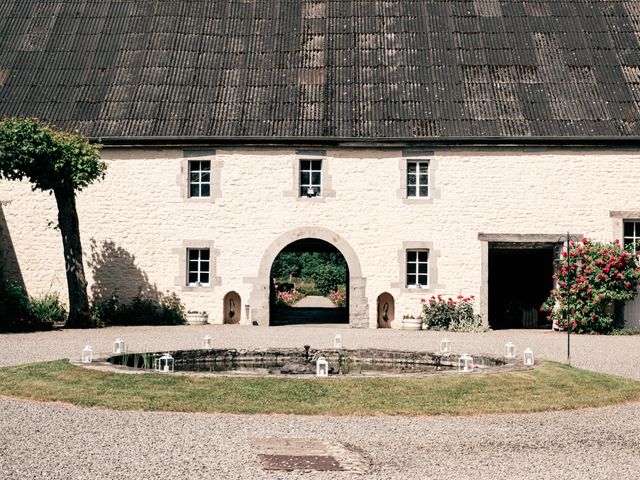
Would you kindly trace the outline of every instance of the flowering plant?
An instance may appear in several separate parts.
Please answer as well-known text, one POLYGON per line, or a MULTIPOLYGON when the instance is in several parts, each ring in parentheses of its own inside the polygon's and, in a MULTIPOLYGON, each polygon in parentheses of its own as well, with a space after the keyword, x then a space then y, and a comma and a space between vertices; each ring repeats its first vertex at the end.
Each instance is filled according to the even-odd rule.
POLYGON ((459 295, 456 300, 451 298, 445 299, 440 295, 436 296, 432 296, 429 300, 421 299, 423 312, 422 313, 423 323, 426 329, 458 331, 475 331, 482 330, 482 320, 480 316, 474 313, 473 304, 474 296, 466 297, 459 295))
POLYGON ((591 242, 584 238, 578 243, 570 242, 569 252, 563 252, 560 265, 554 277, 557 286, 540 309, 548 313, 548 319, 556 323, 562 328, 569 328, 579 333, 609 333, 614 327, 614 309, 616 302, 622 302, 633 299, 636 295, 640 277, 640 271, 631 250, 625 250, 618 241, 610 243, 591 242))
POLYGON ((292 290, 284 291, 280 291, 276 292, 276 304, 281 305, 285 305, 290 306, 294 304, 305 296, 303 293, 293 288, 292 290))
POLYGON ((329 295, 330 300, 338 307, 344 307, 346 304, 346 291, 339 289, 330 292, 329 295))

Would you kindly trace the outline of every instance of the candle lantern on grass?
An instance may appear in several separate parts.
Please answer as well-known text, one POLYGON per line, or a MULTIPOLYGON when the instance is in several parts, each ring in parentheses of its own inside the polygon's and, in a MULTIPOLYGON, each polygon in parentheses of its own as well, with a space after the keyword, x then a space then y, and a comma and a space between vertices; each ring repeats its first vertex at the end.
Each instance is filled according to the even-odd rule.
POLYGON ((325 357, 321 356, 322 357, 319 357, 316 363, 316 375, 319 377, 327 377, 328 375, 328 363, 325 357))
POLYGON ((459 370, 459 371, 464 372, 472 372, 473 370, 474 365, 473 358, 469 355, 467 353, 463 353, 459 358, 458 364, 459 370))
POLYGON ((525 366, 533 366, 534 364, 534 354, 532 349, 530 348, 526 348, 523 355, 524 363, 525 366))
POLYGON ((169 353, 165 353, 157 360, 156 367, 156 371, 164 373, 170 373, 174 372, 174 359, 169 353))
POLYGON ((448 338, 444 337, 440 342, 440 353, 445 354, 447 354, 451 352, 451 342, 448 338))
POLYGON ((126 352, 126 345, 124 340, 120 338, 117 338, 113 345, 113 353, 118 354, 122 354, 126 352))
POLYGON ((82 363, 91 363, 92 361, 92 355, 93 353, 91 345, 87 345, 83 348, 82 353, 82 363))
POLYGON ((505 345, 504 357, 509 358, 515 358, 516 354, 516 349, 515 345, 511 342, 507 342, 505 345))

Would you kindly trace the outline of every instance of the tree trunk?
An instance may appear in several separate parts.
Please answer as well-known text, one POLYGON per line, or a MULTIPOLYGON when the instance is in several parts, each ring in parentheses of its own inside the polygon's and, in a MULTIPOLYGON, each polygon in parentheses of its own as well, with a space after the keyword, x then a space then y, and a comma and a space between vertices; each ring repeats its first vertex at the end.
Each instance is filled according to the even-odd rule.
POLYGON ((87 284, 84 272, 79 225, 75 199, 75 192, 71 189, 61 189, 53 190, 58 208, 58 224, 62 236, 69 300, 69 318, 66 326, 78 328, 93 326, 90 313, 87 292, 87 284))

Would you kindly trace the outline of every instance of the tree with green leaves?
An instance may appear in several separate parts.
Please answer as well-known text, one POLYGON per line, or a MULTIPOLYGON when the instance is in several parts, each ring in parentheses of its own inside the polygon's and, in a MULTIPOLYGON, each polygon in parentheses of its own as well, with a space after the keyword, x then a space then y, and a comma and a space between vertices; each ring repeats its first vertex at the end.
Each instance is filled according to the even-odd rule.
POLYGON ((62 236, 70 308, 67 327, 81 327, 92 326, 87 291, 87 284, 84 272, 79 224, 76 206, 76 192, 80 191, 95 181, 103 178, 106 171, 106 165, 99 157, 100 146, 89 142, 82 134, 59 131, 39 120, 30 118, 8 118, 0 121, 0 179, 17 180, 27 179, 31 184, 33 190, 41 190, 54 195, 58 209, 58 227, 62 236))

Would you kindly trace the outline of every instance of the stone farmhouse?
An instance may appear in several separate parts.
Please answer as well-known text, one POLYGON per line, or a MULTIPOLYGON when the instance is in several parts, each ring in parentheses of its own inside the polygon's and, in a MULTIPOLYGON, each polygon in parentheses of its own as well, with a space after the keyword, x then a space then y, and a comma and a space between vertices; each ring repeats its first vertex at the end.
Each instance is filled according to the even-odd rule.
MULTIPOLYGON (((434 295, 475 297, 475 307, 492 328, 536 327, 545 320, 536 311, 553 286, 554 263, 567 236, 637 243, 640 237, 640 3, 636 0, 189 0, 5 0, 0 3, 0 116, 35 116, 64 129, 77 129, 104 145, 103 157, 109 164, 106 178, 77 195, 90 294, 134 295, 140 289, 177 292, 189 310, 206 310, 212 323, 270 324, 272 307, 271 266, 282 250, 340 251, 348 265, 348 323, 354 327, 400 327, 401 316, 420 312, 420 299, 434 295), (227 313, 231 299, 240 309, 232 320, 227 313)), ((31 191, 29 184, 0 181, 0 262, 3 277, 23 282, 31 294, 66 290, 61 240, 53 226, 57 210, 52 196, 31 191)), ((640 327, 640 303, 625 306, 626 325, 640 327)))

